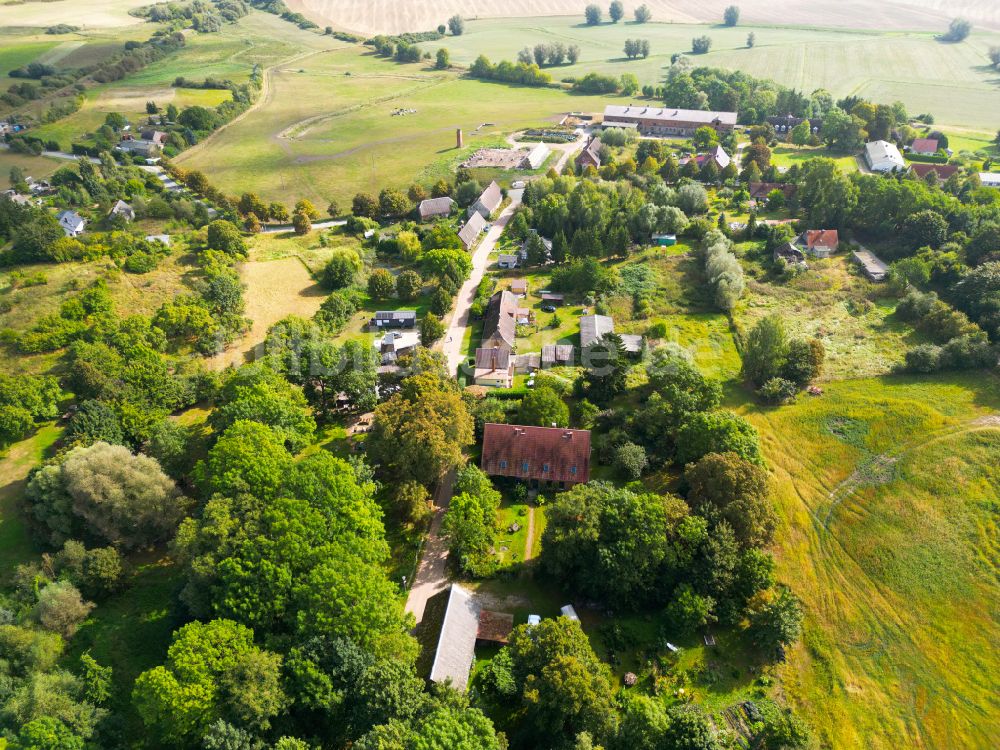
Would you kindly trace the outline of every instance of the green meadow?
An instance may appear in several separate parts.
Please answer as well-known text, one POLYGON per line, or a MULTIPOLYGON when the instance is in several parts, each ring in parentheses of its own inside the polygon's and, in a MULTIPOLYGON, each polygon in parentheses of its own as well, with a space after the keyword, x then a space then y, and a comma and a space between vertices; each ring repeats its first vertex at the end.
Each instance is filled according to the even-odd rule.
POLYGON ((970 373, 929 378, 893 377, 825 383, 822 397, 802 396, 796 404, 778 409, 745 408, 747 415, 760 430, 766 454, 776 477, 776 501, 782 517, 776 548, 780 575, 806 602, 806 631, 779 674, 786 697, 807 715, 827 748, 990 747, 1000 706, 993 681, 1000 662, 995 645, 1000 635, 994 604, 1000 598, 998 516, 1000 512, 1000 436, 995 419, 1000 403, 1000 384, 993 374, 970 373))
POLYGON ((995 71, 990 71, 986 55, 990 46, 1000 43, 1000 34, 978 30, 963 44, 941 44, 930 33, 742 25, 734 27, 653 22, 641 25, 630 22, 587 27, 578 16, 561 17, 472 20, 463 35, 421 45, 427 50, 448 47, 454 62, 467 66, 481 53, 494 60, 514 59, 520 49, 542 43, 576 44, 582 50, 578 64, 547 68, 556 81, 594 71, 609 74, 634 73, 642 85, 659 83, 674 53, 690 53, 692 37, 707 35, 714 41, 710 53, 690 57, 694 65, 736 69, 808 92, 825 87, 836 97, 855 95, 886 103, 902 100, 912 113, 932 112, 939 123, 993 131, 1000 120, 1000 89, 995 71), (628 60, 623 54, 624 41, 630 38, 648 39, 652 51, 648 59, 628 60), (751 31, 757 36, 754 48, 746 49, 746 39, 751 31))

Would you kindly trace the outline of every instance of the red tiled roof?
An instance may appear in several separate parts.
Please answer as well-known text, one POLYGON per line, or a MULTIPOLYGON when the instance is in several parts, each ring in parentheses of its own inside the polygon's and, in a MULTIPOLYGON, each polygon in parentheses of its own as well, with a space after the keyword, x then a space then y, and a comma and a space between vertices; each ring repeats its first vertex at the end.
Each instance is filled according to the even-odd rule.
POLYGON ((938 149, 939 143, 937 139, 929 138, 919 138, 914 140, 911 146, 911 152, 921 154, 935 154, 938 149))
POLYGON ((766 199, 773 190, 779 190, 784 194, 786 198, 790 198, 797 190, 797 186, 793 183, 787 183, 751 182, 749 186, 749 191, 751 199, 766 199))
POLYGON ((830 248, 836 250, 839 242, 838 230, 807 230, 804 235, 805 239, 805 243, 808 248, 812 248, 816 246, 830 248))
POLYGON ((590 431, 558 428, 487 423, 484 428, 481 468, 489 475, 570 483, 586 483, 589 479, 589 471, 591 440, 590 431))
POLYGON ((935 172, 941 180, 945 180, 954 174, 959 170, 959 166, 951 164, 936 164, 910 163, 911 171, 921 179, 925 178, 928 173, 935 172))

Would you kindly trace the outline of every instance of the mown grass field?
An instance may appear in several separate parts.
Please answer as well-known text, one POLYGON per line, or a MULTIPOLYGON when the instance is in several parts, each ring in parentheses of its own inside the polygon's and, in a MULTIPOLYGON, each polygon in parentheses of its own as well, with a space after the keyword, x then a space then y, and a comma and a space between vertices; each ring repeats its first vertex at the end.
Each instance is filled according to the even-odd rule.
POLYGON ((4 3, 0 12, 2 25, 14 27, 46 27, 57 24, 66 24, 78 26, 82 28, 100 28, 130 26, 142 23, 142 19, 129 15, 130 9, 149 4, 144 0, 88 0, 84 2, 76 2, 72 0, 50 0, 37 2, 4 3))
POLYGON ((1000 477, 996 469, 1000 443, 995 417, 1000 404, 1000 385, 993 374, 973 373, 930 378, 896 377, 826 383, 823 397, 800 397, 798 403, 778 409, 744 408, 761 433, 766 453, 776 477, 776 499, 782 518, 776 548, 780 578, 792 585, 806 603, 806 632, 781 673, 784 696, 807 715, 828 748, 985 748, 994 746, 996 717, 1000 711, 994 680, 1000 661, 995 645, 1000 634, 994 605, 999 595, 997 517, 1000 500, 1000 477))
POLYGON ((466 79, 453 72, 437 72, 423 63, 401 65, 375 57, 363 48, 351 46, 316 54, 274 71, 265 101, 253 113, 175 159, 185 168, 202 170, 223 189, 235 193, 253 189, 266 198, 306 197, 323 206, 333 198, 345 207, 358 190, 377 192, 387 186, 405 188, 416 179, 429 184, 441 178, 453 179, 453 169, 475 148, 496 142, 497 137, 521 128, 550 123, 571 109, 602 109, 605 98, 572 96, 553 89, 515 87, 466 79), (455 148, 455 128, 465 130, 465 149, 455 148), (396 109, 416 109, 415 113, 393 116, 396 109))
POLYGON ((978 31, 962 44, 941 44, 930 33, 880 32, 869 30, 740 26, 733 28, 675 23, 623 23, 586 27, 579 17, 496 19, 469 22, 463 35, 421 45, 431 51, 445 45, 456 63, 468 65, 481 53, 494 60, 513 59, 521 48, 541 43, 577 44, 582 51, 578 64, 547 69, 556 80, 593 71, 616 75, 633 72, 642 84, 659 84, 674 52, 690 53, 691 38, 706 34, 714 40, 710 53, 691 57, 694 65, 736 69, 808 92, 825 87, 836 97, 856 95, 880 102, 904 101, 911 113, 931 112, 939 123, 993 131, 1000 120, 1000 79, 988 66, 986 54, 990 46, 1000 43, 1000 35, 994 32, 978 31), (649 39, 653 53, 646 60, 627 60, 622 51, 627 38, 649 39), (747 34, 753 31, 757 37, 754 49, 746 49, 747 34))

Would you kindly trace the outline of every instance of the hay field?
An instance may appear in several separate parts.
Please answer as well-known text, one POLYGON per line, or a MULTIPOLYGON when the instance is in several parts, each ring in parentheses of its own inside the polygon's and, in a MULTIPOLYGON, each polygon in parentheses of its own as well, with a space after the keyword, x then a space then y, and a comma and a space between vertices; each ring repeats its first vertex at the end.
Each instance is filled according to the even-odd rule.
POLYGON ((481 53, 494 60, 513 59, 521 48, 541 43, 577 44, 582 51, 578 64, 548 69, 556 80, 593 71, 610 74, 634 73, 642 85, 659 83, 673 53, 689 52, 692 37, 708 34, 714 42, 710 53, 691 57, 694 64, 740 70, 805 91, 826 87, 837 97, 855 94, 881 102, 903 101, 912 113, 932 112, 940 123, 993 132, 1000 121, 1000 74, 986 67, 988 48, 1000 44, 1000 32, 978 31, 962 44, 941 44, 929 33, 741 26, 734 28, 661 23, 583 26, 577 18, 551 17, 510 19, 469 22, 464 35, 422 45, 428 51, 447 46, 455 63, 467 66, 481 53), (629 60, 622 55, 625 39, 637 37, 650 40, 652 54, 647 60, 629 60), (756 33, 756 46, 748 50, 745 45, 748 32, 756 33))
POLYGON ((761 432, 765 451, 776 477, 776 499, 782 518, 776 545, 779 578, 790 584, 806 603, 806 631, 780 673, 784 696, 812 722, 824 747, 887 750, 891 748, 994 748, 1000 704, 994 685, 1000 659, 995 603, 1000 600, 998 512, 1000 505, 1000 433, 997 428, 1000 390, 996 376, 972 373, 928 378, 896 377, 825 384, 823 397, 802 396, 796 404, 778 409, 746 408, 747 415, 761 432))
POLYGON ((427 183, 448 176, 465 156, 480 145, 496 143, 497 136, 525 127, 550 123, 569 110, 603 108, 606 98, 571 96, 557 90, 515 87, 460 78, 456 73, 435 71, 422 64, 399 65, 362 52, 364 48, 351 46, 316 54, 277 68, 269 75, 269 85, 260 105, 244 118, 174 159, 181 167, 203 170, 216 185, 233 194, 252 189, 268 199, 287 200, 304 196, 323 206, 336 199, 343 208, 359 190, 377 192, 387 186, 405 188, 417 178, 427 183), (465 129, 465 149, 455 149, 455 128, 465 129), (416 109, 415 115, 391 116, 397 108, 416 109))
POLYGON ((244 361, 252 359, 257 348, 265 339, 268 328, 288 315, 298 315, 309 319, 318 311, 327 294, 312 278, 302 261, 294 256, 282 259, 263 261, 250 261, 240 266, 240 276, 246 287, 246 316, 253 322, 250 330, 239 340, 222 353, 208 360, 208 366, 221 370, 229 365, 240 366, 244 361))
MULTIPOLYGON (((1000 6, 992 0, 818 0, 809 3, 795 0, 743 0, 739 3, 744 23, 800 25, 849 28, 941 30, 955 16, 967 17, 979 25, 1000 30, 1000 6)), ((504 17, 508 18, 568 15, 582 19, 584 3, 574 0, 512 0, 500 4, 486 0, 442 0, 436 3, 425 0, 288 0, 286 5, 319 23, 368 33, 416 31, 432 29, 457 12, 469 19, 504 17)), ((731 0, 643 0, 653 11, 655 20, 677 23, 718 23, 731 0)), ((627 18, 640 2, 626 3, 627 18)))
POLYGON ((42 2, 4 3, 0 12, 0 27, 45 27, 57 24, 74 25, 83 28, 106 28, 128 26, 140 24, 143 20, 127 14, 130 9, 150 4, 147 0, 46 0, 42 2))

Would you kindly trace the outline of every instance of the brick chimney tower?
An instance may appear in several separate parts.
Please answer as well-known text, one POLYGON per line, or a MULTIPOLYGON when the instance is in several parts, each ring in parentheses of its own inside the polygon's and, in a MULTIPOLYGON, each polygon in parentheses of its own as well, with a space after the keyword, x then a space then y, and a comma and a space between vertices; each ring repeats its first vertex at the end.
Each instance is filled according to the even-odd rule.
POLYGON ((464 144, 463 132, 461 128, 456 130, 456 148, 460 149, 463 148, 464 144))

